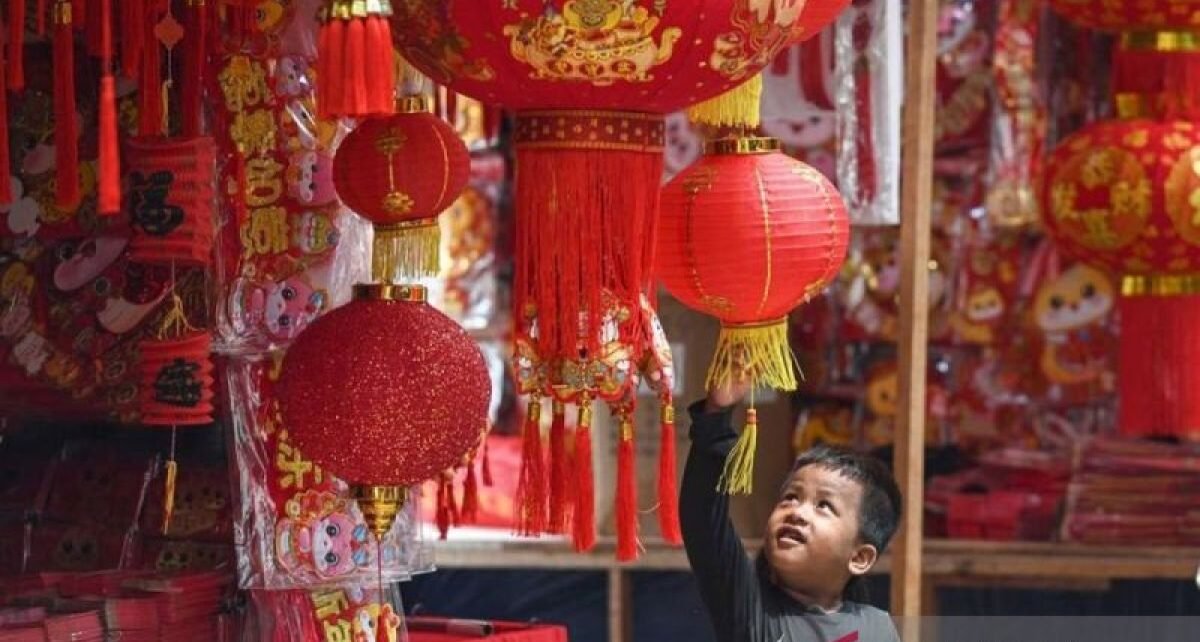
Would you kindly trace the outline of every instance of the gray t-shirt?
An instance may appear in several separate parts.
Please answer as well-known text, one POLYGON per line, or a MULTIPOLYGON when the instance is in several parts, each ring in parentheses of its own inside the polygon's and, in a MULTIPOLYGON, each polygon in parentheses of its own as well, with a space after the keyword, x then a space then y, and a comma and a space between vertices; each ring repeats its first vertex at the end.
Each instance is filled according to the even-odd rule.
POLYGON ((720 642, 900 642, 895 626, 886 612, 868 605, 845 601, 839 611, 831 613, 806 607, 779 589, 768 579, 764 564, 755 564, 749 558, 729 518, 727 496, 716 491, 725 460, 737 438, 728 413, 705 414, 699 404, 692 406, 692 445, 681 486, 680 517, 686 552, 720 642))

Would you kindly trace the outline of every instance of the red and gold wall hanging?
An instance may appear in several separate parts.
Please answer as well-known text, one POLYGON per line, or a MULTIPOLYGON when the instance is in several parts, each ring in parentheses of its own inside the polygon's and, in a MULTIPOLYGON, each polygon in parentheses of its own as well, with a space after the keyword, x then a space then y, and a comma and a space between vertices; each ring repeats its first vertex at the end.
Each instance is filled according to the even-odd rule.
POLYGON ((455 202, 467 184, 470 172, 470 157, 466 146, 451 126, 430 112, 430 102, 425 96, 411 96, 402 100, 397 114, 365 119, 342 141, 334 158, 333 171, 337 194, 344 205, 373 224, 375 232, 373 252, 373 273, 394 282, 437 275, 440 252, 438 216, 455 202))
MULTIPOLYGON (((744 374, 755 384, 785 390, 796 390, 798 368, 788 342, 788 315, 792 309, 816 295, 838 274, 846 253, 849 229, 845 207, 838 192, 820 172, 781 153, 775 138, 733 138, 710 141, 706 156, 665 186, 658 240, 656 272, 666 288, 683 304, 721 319, 722 329, 708 375, 708 386, 727 384, 744 374)), ((721 485, 726 491, 741 493, 750 491, 756 436, 756 416, 752 403, 741 438, 729 459, 721 485)))
POLYGON ((317 119, 310 60, 302 56, 282 56, 275 63, 273 76, 266 62, 235 54, 222 60, 214 73, 220 92, 216 107, 215 132, 219 147, 223 210, 231 222, 222 227, 217 256, 219 273, 223 274, 219 326, 222 346, 267 349, 290 341, 330 305, 331 286, 342 282, 346 288, 356 280, 353 270, 332 268, 348 227, 344 211, 338 203, 333 180, 333 150, 342 132, 337 123, 317 119))

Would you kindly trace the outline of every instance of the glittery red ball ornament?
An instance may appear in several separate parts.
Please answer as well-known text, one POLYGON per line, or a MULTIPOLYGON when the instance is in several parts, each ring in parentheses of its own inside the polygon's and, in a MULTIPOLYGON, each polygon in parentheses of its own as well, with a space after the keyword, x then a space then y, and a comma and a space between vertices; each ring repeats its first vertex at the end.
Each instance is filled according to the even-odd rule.
POLYGON ((485 362, 476 344, 458 324, 424 302, 424 290, 416 286, 369 285, 356 287, 355 300, 317 320, 291 345, 283 365, 281 398, 284 423, 291 439, 307 457, 352 485, 409 486, 420 483, 457 464, 478 441, 487 423, 491 385, 485 362))

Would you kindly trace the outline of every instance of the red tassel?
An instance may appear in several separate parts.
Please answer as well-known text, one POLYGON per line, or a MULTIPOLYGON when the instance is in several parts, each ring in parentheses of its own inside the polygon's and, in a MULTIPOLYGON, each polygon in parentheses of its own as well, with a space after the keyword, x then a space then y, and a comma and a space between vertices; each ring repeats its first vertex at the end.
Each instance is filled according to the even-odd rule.
MULTIPOLYGON (((356 19, 348 21, 346 28, 345 56, 341 73, 346 75, 346 84, 344 88, 346 95, 345 116, 356 116, 369 114, 367 75, 367 64, 366 30, 365 21, 356 19)), ((336 68, 329 71, 335 75, 340 71, 336 68)))
POLYGON ((467 467, 466 476, 464 482, 464 489, 461 513, 462 522, 466 524, 473 524, 477 521, 479 501, 478 496, 478 478, 474 460, 467 467))
POLYGON ((449 506, 449 501, 446 482, 439 480, 437 495, 436 524, 439 531, 439 536, 441 540, 447 540, 451 520, 449 506))
POLYGON ((366 36, 366 52, 370 63, 364 66, 367 73, 366 84, 368 95, 368 111, 373 114, 389 114, 394 111, 395 95, 395 78, 393 70, 395 62, 390 26, 387 18, 382 16, 370 16, 365 20, 366 36))
POLYGON ((84 0, 70 0, 72 8, 73 20, 73 28, 77 31, 83 30, 86 24, 87 17, 86 4, 84 0))
POLYGON ((112 75, 111 7, 112 0, 102 0, 100 12, 93 11, 92 15, 99 15, 100 47, 101 51, 103 74, 101 81, 99 105, 98 160, 99 167, 98 210, 101 215, 117 215, 120 210, 120 173, 118 129, 116 112, 115 81, 112 75))
POLYGON ((1140 337, 1139 341, 1120 341, 1117 355, 1118 393, 1121 400, 1117 425, 1123 435, 1133 437, 1168 436, 1190 441, 1200 439, 1200 392, 1200 371, 1193 366, 1200 358, 1200 326, 1195 321, 1200 312, 1200 295, 1181 294, 1172 296, 1121 296, 1117 303, 1122 332, 1131 337, 1140 337))
MULTIPOLYGON (((375 642, 391 642, 389 632, 389 626, 388 619, 392 612, 390 605, 381 605, 379 614, 377 618, 376 629, 375 642)), ((383 601, 384 596, 380 595, 380 600, 383 601)), ((312 638, 316 640, 321 638, 312 638)))
POLYGON ((346 31, 347 24, 342 20, 328 18, 320 29, 318 60, 319 67, 317 83, 318 95, 318 111, 322 119, 330 119, 346 112, 346 107, 343 98, 346 92, 344 86, 345 78, 343 74, 346 31))
POLYGON ((46 33, 46 0, 38 0, 35 9, 36 13, 35 18, 35 33, 40 38, 44 38, 46 33))
POLYGON ((11 169, 9 147, 8 115, 6 77, 6 62, 3 57, 6 52, 0 48, 0 204, 11 204, 13 200, 11 184, 11 169))
POLYGON ((150 0, 124 0, 121 4, 121 19, 119 23, 121 27, 120 39, 121 43, 121 63, 123 76, 134 79, 140 78, 145 28, 145 3, 150 0))
POLYGON ((22 91, 25 87, 23 57, 26 9, 25 0, 9 0, 8 23, 7 61, 9 66, 7 81, 9 89, 13 91, 22 91))
POLYGON ((207 66, 207 12, 206 0, 187 0, 187 31, 185 38, 184 66, 181 90, 181 123, 183 136, 190 138, 200 136, 202 128, 202 100, 204 81, 204 71, 207 66))
POLYGON ((157 21, 157 12, 151 7, 147 7, 148 11, 142 17, 144 22, 142 32, 144 42, 141 54, 142 67, 140 82, 139 134, 143 136, 163 136, 163 124, 161 84, 161 54, 158 40, 154 34, 154 26, 157 21))
POLYGON ((523 434, 522 460, 516 499, 517 511, 517 532, 522 535, 537 535, 547 531, 547 495, 545 467, 542 449, 540 429, 540 402, 534 397, 529 403, 523 434))
POLYGON ((576 475, 573 541, 575 549, 579 552, 591 551, 596 541, 594 515, 594 488, 592 446, 591 439, 591 423, 592 411, 590 399, 585 397, 579 401, 579 417, 575 431, 575 455, 574 459, 576 475))
POLYGON ((64 210, 72 210, 78 205, 80 198, 80 189, 78 155, 78 135, 76 117, 74 77, 74 47, 71 3, 60 0, 55 5, 54 61, 55 89, 54 99, 55 115, 56 187, 56 206, 64 210))
POLYGON ((481 467, 482 482, 485 487, 489 487, 493 486, 493 479, 490 466, 489 443, 489 439, 485 435, 484 440, 481 467))
POLYGON ((1113 54, 1112 75, 1112 93, 1117 94, 1132 94, 1147 97, 1152 112, 1143 117, 1189 120, 1200 118, 1200 52, 1169 52, 1129 49, 1119 46, 1113 54))
POLYGON ((88 55, 94 58, 102 58, 104 55, 103 33, 102 33, 105 16, 107 11, 103 6, 104 2, 102 0, 100 10, 94 10, 87 12, 86 16, 85 35, 85 48, 88 55))
POLYGON ((567 483, 569 465, 565 445, 566 436, 565 415, 565 408, 562 402, 555 400, 553 404, 553 414, 550 435, 550 448, 549 519, 547 532, 557 534, 565 533, 567 528, 570 496, 567 483))
POLYGON ((617 534, 617 561, 630 561, 637 558, 639 546, 638 537, 637 493, 636 484, 634 438, 634 430, 632 420, 627 416, 622 416, 620 422, 620 439, 618 447, 617 493, 615 503, 617 534))
POLYGON ((674 545, 683 544, 678 513, 678 496, 676 470, 676 440, 675 413, 671 399, 663 400, 661 423, 661 437, 659 457, 658 497, 659 501, 658 513, 661 535, 665 542, 674 545))

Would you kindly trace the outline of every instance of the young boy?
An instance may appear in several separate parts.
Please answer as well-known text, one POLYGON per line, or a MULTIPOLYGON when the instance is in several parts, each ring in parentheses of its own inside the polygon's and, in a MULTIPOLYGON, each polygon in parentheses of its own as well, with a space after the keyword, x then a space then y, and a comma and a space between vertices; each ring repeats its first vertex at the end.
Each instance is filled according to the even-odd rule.
POLYGON ((779 501, 767 521, 763 554, 752 564, 728 516, 728 497, 716 491, 724 463, 738 436, 731 425, 732 406, 741 400, 744 390, 726 388, 710 391, 709 398, 690 407, 692 444, 681 487, 680 514, 686 552, 720 642, 898 642, 899 638, 887 612, 845 599, 848 589, 869 571, 895 532, 901 509, 900 491, 889 471, 879 461, 846 451, 818 447, 798 457, 781 491, 779 501))

